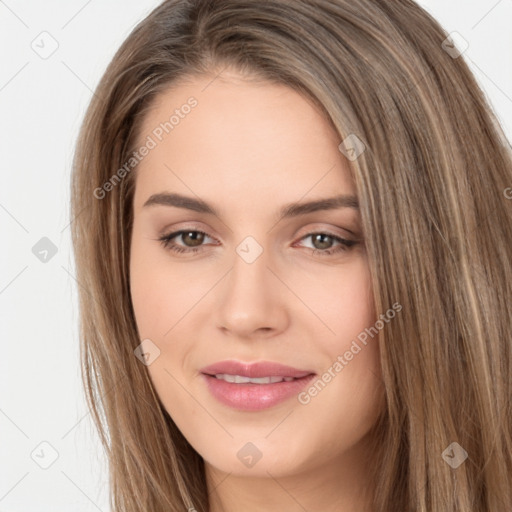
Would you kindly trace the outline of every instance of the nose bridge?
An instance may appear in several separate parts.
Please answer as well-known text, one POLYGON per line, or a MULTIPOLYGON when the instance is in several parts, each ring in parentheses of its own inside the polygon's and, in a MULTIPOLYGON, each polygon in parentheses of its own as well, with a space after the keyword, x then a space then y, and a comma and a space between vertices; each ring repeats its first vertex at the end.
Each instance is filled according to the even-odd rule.
POLYGON ((246 237, 236 248, 231 271, 226 277, 217 305, 218 321, 219 326, 239 335, 246 336, 261 329, 274 330, 283 328, 286 318, 285 306, 282 301, 282 294, 277 293, 276 287, 280 285, 267 267, 270 263, 270 256, 258 242, 252 237, 246 237))
POLYGON ((261 246, 257 247, 254 242, 249 240, 241 242, 236 249, 236 253, 234 257, 232 270, 228 278, 227 295, 226 299, 236 299, 236 301, 241 307, 244 303, 256 305, 266 302, 265 299, 272 292, 268 287, 268 256, 261 246))

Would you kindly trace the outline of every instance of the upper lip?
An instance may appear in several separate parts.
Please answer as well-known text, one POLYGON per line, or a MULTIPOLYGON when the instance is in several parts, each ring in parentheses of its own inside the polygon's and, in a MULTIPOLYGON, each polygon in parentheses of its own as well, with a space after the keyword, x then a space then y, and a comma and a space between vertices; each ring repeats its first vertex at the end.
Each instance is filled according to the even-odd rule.
POLYGON ((218 362, 203 368, 200 371, 205 374, 213 375, 220 374, 236 375, 254 378, 272 376, 290 377, 299 378, 315 373, 309 370, 303 370, 284 365, 279 363, 268 361, 262 361, 250 363, 246 363, 234 360, 227 360, 218 362))

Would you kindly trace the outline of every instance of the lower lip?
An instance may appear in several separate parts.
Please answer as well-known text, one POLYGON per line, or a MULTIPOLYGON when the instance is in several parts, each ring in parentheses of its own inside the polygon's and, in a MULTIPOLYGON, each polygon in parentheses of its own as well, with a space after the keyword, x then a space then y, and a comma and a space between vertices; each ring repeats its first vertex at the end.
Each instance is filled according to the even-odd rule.
POLYGON ((312 374, 289 382, 284 381, 270 384, 256 384, 250 383, 240 384, 225 382, 227 381, 206 374, 202 374, 212 395, 221 403, 239 410, 252 411, 256 411, 266 409, 284 401, 299 393, 311 380, 316 375, 312 374))

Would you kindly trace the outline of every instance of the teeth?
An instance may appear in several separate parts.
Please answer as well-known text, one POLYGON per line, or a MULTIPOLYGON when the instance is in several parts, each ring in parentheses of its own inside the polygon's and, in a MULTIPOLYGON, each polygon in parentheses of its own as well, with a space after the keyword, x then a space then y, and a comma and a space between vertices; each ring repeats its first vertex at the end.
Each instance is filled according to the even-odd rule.
POLYGON ((292 377, 284 377, 274 376, 255 378, 251 378, 243 376, 236 375, 222 374, 216 374, 215 377, 230 383, 244 383, 265 384, 276 383, 284 381, 289 382, 295 379, 292 377))

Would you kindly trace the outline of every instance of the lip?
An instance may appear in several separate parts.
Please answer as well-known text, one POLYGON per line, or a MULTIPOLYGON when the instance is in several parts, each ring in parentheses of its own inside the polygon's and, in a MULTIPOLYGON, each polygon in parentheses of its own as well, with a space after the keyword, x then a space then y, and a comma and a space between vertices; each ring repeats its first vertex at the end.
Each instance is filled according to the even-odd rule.
POLYGON ((227 360, 215 363, 200 370, 202 373, 210 375, 221 374, 239 375, 254 378, 271 376, 275 376, 299 378, 315 373, 311 370, 302 370, 274 362, 266 361, 262 361, 251 363, 246 363, 234 360, 227 360))
POLYGON ((269 408, 287 400, 296 395, 317 375, 309 370, 302 370, 277 363, 265 361, 253 363, 244 363, 232 360, 230 361, 223 361, 206 367, 201 370, 202 376, 212 396, 221 403, 235 409, 243 411, 258 411, 269 408), (238 375, 255 378, 271 376, 294 377, 294 381, 265 384, 243 383, 231 383, 216 378, 214 374, 223 374, 238 375))

